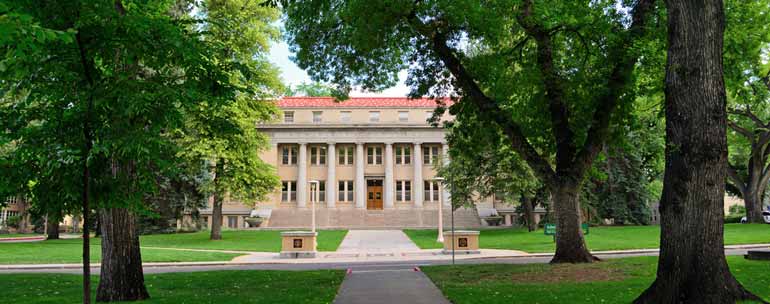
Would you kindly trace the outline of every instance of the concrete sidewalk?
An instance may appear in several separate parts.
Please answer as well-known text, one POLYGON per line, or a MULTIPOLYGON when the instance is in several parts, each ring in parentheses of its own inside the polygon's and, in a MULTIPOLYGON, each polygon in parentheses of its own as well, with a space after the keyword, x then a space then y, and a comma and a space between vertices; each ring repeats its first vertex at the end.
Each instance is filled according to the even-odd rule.
MULTIPOLYGON (((158 262, 142 263, 147 267, 184 267, 209 266, 244 267, 250 265, 279 265, 344 264, 360 264, 381 262, 386 263, 401 262, 405 264, 419 262, 438 262, 451 260, 451 255, 442 254, 440 249, 430 249, 428 250, 407 251, 395 253, 386 251, 365 253, 359 252, 320 252, 316 258, 306 259, 281 259, 277 252, 255 252, 237 257, 230 261, 188 262, 158 262)), ((484 260, 513 259, 521 258, 525 259, 546 258, 553 256, 553 253, 528 253, 520 251, 509 250, 482 249, 480 254, 456 255, 457 262, 470 262, 484 260)), ((66 269, 80 269, 83 264, 11 264, 9 265, 0 265, 0 272, 16 270, 66 269)), ((657 255, 659 249, 637 249, 634 250, 592 251, 595 256, 624 256, 657 255)), ((770 244, 749 244, 747 245, 733 245, 725 246, 726 251, 735 251, 739 254, 745 254, 736 251, 751 249, 770 248, 770 244)), ((92 267, 99 267, 99 263, 91 263, 92 267)), ((216 250, 206 250, 216 252, 216 250)))
POLYGON ((431 280, 416 268, 373 270, 355 270, 349 271, 334 302, 336 304, 356 304, 360 303, 377 304, 402 303, 419 304, 449 304, 449 302, 431 280))

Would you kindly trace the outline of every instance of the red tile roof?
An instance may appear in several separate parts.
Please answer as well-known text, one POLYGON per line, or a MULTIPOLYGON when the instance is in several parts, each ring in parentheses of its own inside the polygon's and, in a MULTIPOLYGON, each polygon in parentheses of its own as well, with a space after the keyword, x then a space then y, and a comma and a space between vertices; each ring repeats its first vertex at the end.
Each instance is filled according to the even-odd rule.
MULTIPOLYGON (((278 107, 283 108, 322 108, 335 107, 368 108, 398 107, 409 108, 435 108, 437 105, 435 100, 430 98, 409 99, 405 97, 352 97, 344 101, 336 102, 333 97, 285 97, 277 102, 278 107)), ((451 105, 452 101, 448 99, 444 99, 447 105, 451 105)))

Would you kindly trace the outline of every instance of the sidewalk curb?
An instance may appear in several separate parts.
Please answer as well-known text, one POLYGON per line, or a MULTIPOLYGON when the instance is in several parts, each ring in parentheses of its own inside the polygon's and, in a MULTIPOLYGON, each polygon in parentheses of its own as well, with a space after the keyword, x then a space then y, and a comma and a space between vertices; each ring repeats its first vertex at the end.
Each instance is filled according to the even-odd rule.
MULTIPOLYGON (((142 266, 147 268, 160 267, 183 267, 206 266, 240 266, 263 265, 272 265, 295 264, 290 261, 278 261, 239 262, 221 261, 195 262, 157 262, 143 263, 142 266)), ((0 265, 0 271, 19 270, 50 270, 81 269, 83 264, 8 264, 6 265, 0 265)), ((504 255, 487 257, 467 257, 462 260, 482 260, 499 259, 522 258, 533 258, 552 257, 555 253, 532 253, 524 255, 512 255, 508 256, 504 255)), ((593 251, 592 254, 597 255, 645 254, 652 253, 657 253, 660 249, 634 249, 636 250, 593 251)), ((747 244, 745 245, 731 245, 725 246, 725 250, 769 248, 770 244, 747 244)), ((338 264, 342 263, 351 264, 371 262, 377 261, 326 261, 320 259, 316 261, 312 261, 312 264, 338 264)), ((89 266, 92 268, 100 267, 101 263, 93 263, 89 266)), ((402 260, 405 262, 420 262, 425 260, 416 259, 414 260, 402 260)))

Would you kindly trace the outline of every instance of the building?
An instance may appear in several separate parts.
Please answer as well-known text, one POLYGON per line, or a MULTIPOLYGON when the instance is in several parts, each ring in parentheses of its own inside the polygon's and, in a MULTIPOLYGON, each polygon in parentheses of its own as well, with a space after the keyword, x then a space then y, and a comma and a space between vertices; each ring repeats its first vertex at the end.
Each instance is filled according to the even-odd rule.
POLYGON ((5 207, 0 208, 0 230, 2 230, 23 233, 31 232, 34 227, 30 223, 30 216, 27 211, 29 206, 26 200, 22 197, 17 196, 13 196, 6 199, 5 203, 5 207))
MULTIPOLYGON (((266 201, 257 203, 257 213, 269 219, 261 226, 281 228, 308 227, 310 223, 311 181, 318 181, 317 222, 320 227, 433 227, 437 226, 439 198, 443 195, 445 208, 449 206, 451 199, 436 180, 436 163, 448 160, 446 156, 448 149, 445 139, 445 130, 430 125, 427 121, 433 114, 436 104, 433 99, 381 98, 352 98, 343 102, 335 102, 331 97, 287 97, 277 102, 283 114, 277 122, 260 125, 259 130, 269 136, 272 146, 261 154, 262 159, 276 168, 282 184, 266 201)), ((252 212, 252 208, 238 202, 226 201, 223 205, 223 227, 246 228, 245 218, 252 212)), ((473 227, 481 224, 477 210, 463 208, 455 212, 456 224, 463 227, 473 227)), ((211 226, 211 209, 201 210, 202 219, 211 226)), ((482 207, 493 208, 492 199, 479 202, 482 207)), ((440 120, 452 119, 446 113, 440 120)))

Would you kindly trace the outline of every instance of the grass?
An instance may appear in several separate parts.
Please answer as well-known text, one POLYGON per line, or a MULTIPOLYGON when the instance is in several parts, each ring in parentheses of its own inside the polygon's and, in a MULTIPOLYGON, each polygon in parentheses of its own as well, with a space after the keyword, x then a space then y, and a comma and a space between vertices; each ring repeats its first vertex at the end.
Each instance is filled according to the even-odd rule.
MULTIPOLYGON (((43 264, 82 263, 82 239, 63 239, 61 240, 50 240, 35 242, 11 243, 0 243, 0 264, 43 264)), ((199 252, 153 249, 142 248, 142 262, 181 262, 204 261, 228 261, 241 254, 210 252, 199 252)), ((101 255, 100 239, 92 239, 90 249, 91 258, 92 262, 99 262, 101 255)))
MULTIPOLYGON (((318 303, 331 303, 344 277, 344 270, 319 270, 317 271, 220 271, 158 274, 145 274, 145 282, 151 297, 149 300, 137 303, 318 303)), ((0 274, 0 286, 14 286, 3 290, 3 298, 28 303, 82 303, 82 279, 81 275, 63 274, 0 274)), ((93 286, 98 286, 99 276, 92 276, 93 286)))
POLYGON ((34 234, 28 233, 30 234, 15 233, 11 233, 13 234, 0 234, 0 239, 9 238, 29 237, 36 237, 45 236, 42 234, 34 234))
MULTIPOLYGON (((604 262, 589 264, 552 265, 547 264, 515 265, 484 264, 480 265, 442 266, 423 267, 422 269, 443 292, 452 303, 458 304, 531 303, 535 304, 564 303, 629 303, 653 282, 656 270, 657 257, 642 257, 638 258, 613 259, 604 262)), ((770 271, 770 264, 765 261, 750 261, 733 256, 728 259, 732 272, 745 287, 766 300, 770 300, 770 271)))
MULTIPOLYGON (((168 248, 248 251, 279 252, 281 245, 280 231, 222 231, 223 239, 218 241, 210 241, 208 232, 177 234, 149 235, 139 237, 142 248, 142 262, 182 262, 205 261, 228 261, 242 254, 235 253, 201 252, 158 249, 147 247, 161 247, 168 248)), ((35 264, 82 263, 82 239, 64 239, 35 242, 13 243, 0 243, 0 264, 35 264)), ((346 230, 324 230, 319 232, 318 241, 318 250, 323 251, 335 251, 346 234, 346 230)), ((91 257, 93 262, 98 262, 100 258, 100 239, 95 238, 91 240, 91 257)))
MULTIPOLYGON (((660 226, 606 226, 604 227, 591 227, 589 234, 585 238, 589 248, 595 251, 610 250, 659 248, 660 226)), ((479 242, 481 248, 494 249, 503 249, 520 250, 528 252, 553 252, 555 248, 552 237, 544 235, 542 230, 530 232, 523 228, 506 228, 481 230, 479 242)), ((726 245, 762 243, 770 243, 770 225, 764 224, 726 224, 724 235, 726 245)), ((438 233, 434 230, 403 230, 421 249, 431 249, 442 248, 442 244, 435 241, 438 233)))
MULTIPOLYGON (((142 236, 140 241, 142 246, 195 249, 235 250, 244 251, 280 252, 281 246, 281 238, 280 231, 263 230, 258 231, 242 230, 230 230, 228 231, 222 231, 222 240, 214 241, 209 240, 209 232, 205 231, 193 233, 177 234, 152 235, 142 236)), ((319 251, 336 251, 346 234, 348 230, 319 230, 317 239, 319 251)))

